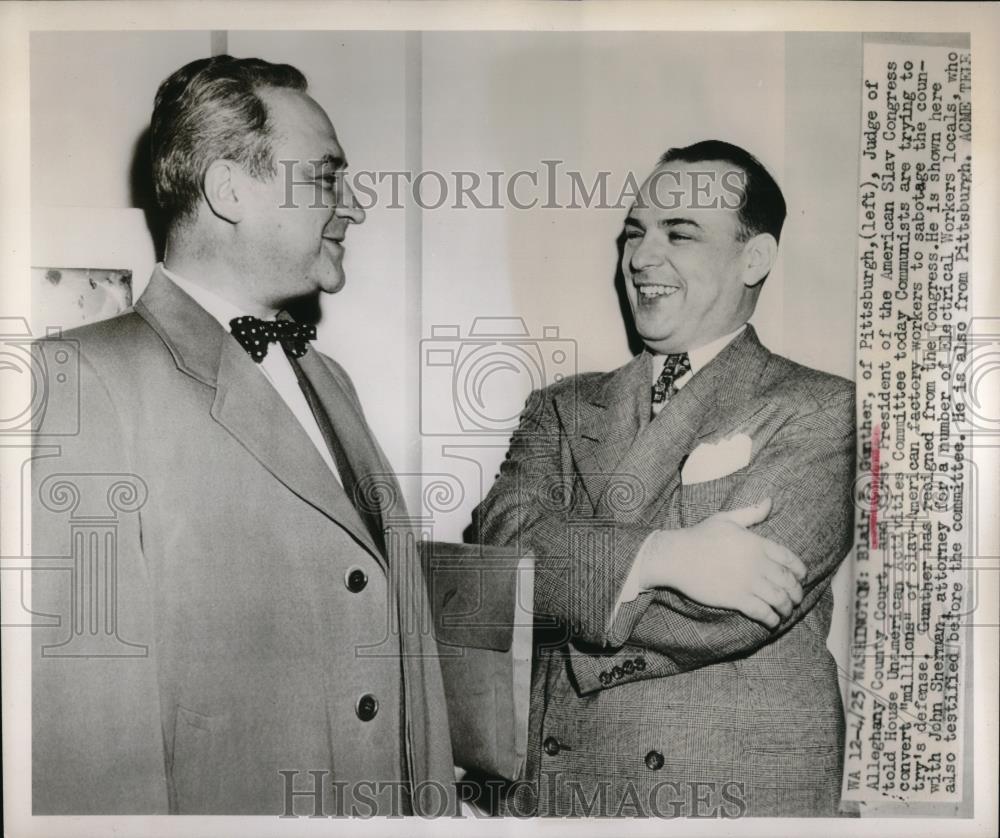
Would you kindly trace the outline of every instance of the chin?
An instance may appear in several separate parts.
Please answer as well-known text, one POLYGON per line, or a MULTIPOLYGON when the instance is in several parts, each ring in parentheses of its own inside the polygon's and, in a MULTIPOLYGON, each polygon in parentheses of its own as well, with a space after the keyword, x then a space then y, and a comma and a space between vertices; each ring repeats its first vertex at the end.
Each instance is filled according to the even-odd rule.
POLYGON ((342 290, 346 283, 346 276, 342 273, 338 273, 332 276, 326 277, 324 281, 320 283, 318 287, 321 292, 329 294, 335 294, 342 290))
POLYGON ((672 348, 674 338, 670 335, 665 335, 659 333, 655 336, 641 336, 643 343, 651 349, 662 354, 668 354, 675 351, 680 351, 672 348))
POLYGON ((644 323, 640 318, 636 318, 636 330, 643 339, 647 341, 663 341, 668 340, 677 334, 678 328, 669 324, 663 324, 662 322, 644 323))
POLYGON ((313 270, 307 273, 308 285, 311 293, 321 292, 331 294, 340 291, 346 283, 345 273, 340 267, 328 263, 323 265, 316 265, 313 270))
POLYGON ((675 325, 661 324, 637 324, 636 329, 644 343, 650 346, 658 346, 657 351, 676 351, 671 349, 665 350, 658 348, 665 344, 669 346, 677 342, 681 335, 681 330, 675 325))

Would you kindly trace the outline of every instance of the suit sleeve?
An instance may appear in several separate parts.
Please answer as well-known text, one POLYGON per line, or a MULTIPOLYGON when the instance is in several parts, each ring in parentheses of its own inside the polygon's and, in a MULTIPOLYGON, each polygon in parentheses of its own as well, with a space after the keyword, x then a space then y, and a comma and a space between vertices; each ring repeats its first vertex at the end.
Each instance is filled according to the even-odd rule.
MULTIPOLYGON (((141 543, 139 513, 121 509, 142 497, 145 485, 133 472, 127 453, 127 431, 113 406, 112 397, 92 365, 82 356, 79 363, 79 399, 74 388, 53 389, 35 426, 35 456, 32 466, 32 610, 37 616, 32 633, 32 806, 35 815, 155 814, 168 812, 168 791, 154 648, 153 607, 141 543), (63 436, 67 428, 74 428, 79 417, 78 433, 63 436)), ((53 351, 54 346, 41 344, 38 351, 53 351)))
POLYGON ((494 486, 473 514, 473 530, 486 544, 513 545, 519 553, 535 554, 534 606, 536 614, 555 619, 565 638, 600 647, 607 644, 616 602, 640 547, 653 529, 647 526, 584 518, 571 514, 575 472, 552 405, 551 391, 534 391, 529 397, 494 486))
MULTIPOLYGON (((641 655, 644 665, 616 683, 675 674, 752 652, 798 624, 828 590, 833 575, 851 547, 853 536, 853 482, 855 455, 854 393, 846 387, 826 399, 820 408, 788 421, 755 458, 746 478, 723 504, 723 510, 752 505, 767 497, 772 497, 772 510, 768 518, 751 530, 783 545, 801 558, 807 567, 803 601, 773 630, 735 611, 705 606, 667 588, 648 592, 620 608, 608 640, 614 648, 626 643, 623 653, 641 655)), ((606 657, 571 648, 573 671, 583 691, 605 685, 599 675, 609 667, 606 657)))

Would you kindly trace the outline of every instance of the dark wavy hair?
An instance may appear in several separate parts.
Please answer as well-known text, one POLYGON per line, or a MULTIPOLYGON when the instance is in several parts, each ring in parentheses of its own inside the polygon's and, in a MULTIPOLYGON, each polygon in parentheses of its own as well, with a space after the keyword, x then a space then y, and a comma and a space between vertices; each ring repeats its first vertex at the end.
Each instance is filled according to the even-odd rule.
POLYGON ((785 201, 780 188, 772 176, 756 157, 736 145, 718 140, 704 140, 685 147, 671 148, 660 157, 659 165, 675 162, 699 163, 712 161, 726 163, 738 168, 744 173, 742 198, 738 212, 740 225, 739 238, 743 241, 761 233, 770 233, 778 242, 787 211, 785 201))
POLYGON ((176 71, 161 83, 156 95, 151 122, 150 140, 153 183, 157 202, 169 225, 193 215, 197 205, 205 172, 212 161, 227 158, 240 164, 254 177, 263 179, 276 174, 272 145, 273 133, 266 104, 258 94, 262 88, 284 88, 303 91, 307 88, 306 78, 298 69, 286 64, 275 64, 256 58, 234 58, 226 54, 191 62, 176 71))

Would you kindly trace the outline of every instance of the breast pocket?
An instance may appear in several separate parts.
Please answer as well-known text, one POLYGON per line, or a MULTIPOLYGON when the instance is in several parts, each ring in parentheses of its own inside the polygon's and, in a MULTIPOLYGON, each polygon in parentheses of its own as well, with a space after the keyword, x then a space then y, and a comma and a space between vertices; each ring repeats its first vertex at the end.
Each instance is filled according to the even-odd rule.
POLYGON ((218 814, 218 793, 226 767, 223 752, 223 737, 228 724, 228 714, 216 715, 206 715, 178 705, 174 728, 172 775, 176 812, 180 814, 218 814))
POLYGON ((692 526, 723 509, 729 500, 746 479, 750 469, 749 465, 720 478, 689 484, 681 484, 679 492, 679 509, 682 527, 692 526))

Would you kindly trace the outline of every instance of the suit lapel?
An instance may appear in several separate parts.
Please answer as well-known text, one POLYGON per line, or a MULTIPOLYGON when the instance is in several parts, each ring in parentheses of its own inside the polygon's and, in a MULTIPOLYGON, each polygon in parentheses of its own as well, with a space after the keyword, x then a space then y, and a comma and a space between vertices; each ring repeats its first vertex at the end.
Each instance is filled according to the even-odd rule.
POLYGON ((656 418, 649 423, 621 463, 620 468, 625 473, 636 475, 642 482, 646 503, 633 508, 618 519, 633 522, 653 520, 680 484, 680 472, 687 457, 700 441, 731 428, 733 414, 743 410, 759 388, 758 383, 770 354, 759 342, 750 325, 680 389, 656 418))
POLYGON ((574 463, 596 512, 613 516, 616 520, 634 522, 653 516, 679 484, 682 463, 698 441, 718 431, 754 394, 770 353, 758 341, 753 326, 749 326, 683 387, 657 417, 650 421, 650 394, 652 382, 652 357, 645 351, 611 375, 604 386, 590 394, 581 393, 577 400, 570 392, 556 398, 556 408, 573 453, 574 463), (616 478, 638 483, 639 499, 623 508, 618 493, 607 491, 616 478))
POLYGON ((323 407, 331 421, 340 443, 354 471, 358 484, 358 502, 365 505, 384 527, 391 521, 403 520, 407 517, 402 494, 394 473, 378 446, 355 398, 348 385, 333 373, 317 352, 310 350, 299 361, 300 367, 313 385, 323 407))
MULTIPOLYGON (((624 509, 611 510, 617 520, 635 522, 644 518, 646 513, 659 506, 656 499, 669 496, 678 484, 681 465, 694 446, 694 441, 701 435, 704 422, 714 415, 718 390, 724 375, 719 368, 709 364, 676 393, 665 408, 645 426, 619 464, 619 472, 637 481, 642 499, 624 509)), ((607 510, 611 498, 602 498, 601 509, 607 510)))
POLYGON ((297 495, 343 527, 360 543, 381 561, 382 557, 357 513, 296 417, 240 345, 225 332, 218 322, 167 278, 157 268, 146 291, 136 305, 136 311, 156 330, 171 352, 180 370, 216 390, 210 415, 224 428, 278 480, 297 495))
MULTIPOLYGON (((592 392, 567 392, 556 398, 556 411, 569 442, 577 472, 581 479, 592 504, 596 507, 619 463, 630 447, 644 424, 642 416, 643 386, 651 381, 651 357, 646 353, 642 353, 613 373, 603 386, 592 392)), ((649 393, 644 393, 647 404, 645 411, 648 418, 649 393)))
POLYGON ((353 537, 381 560, 381 555, 351 502, 333 476, 298 420, 284 401, 261 374, 245 351, 233 340, 224 343, 219 367, 216 398, 211 410, 212 416, 279 480, 304 500, 314 506, 348 530, 353 537))

